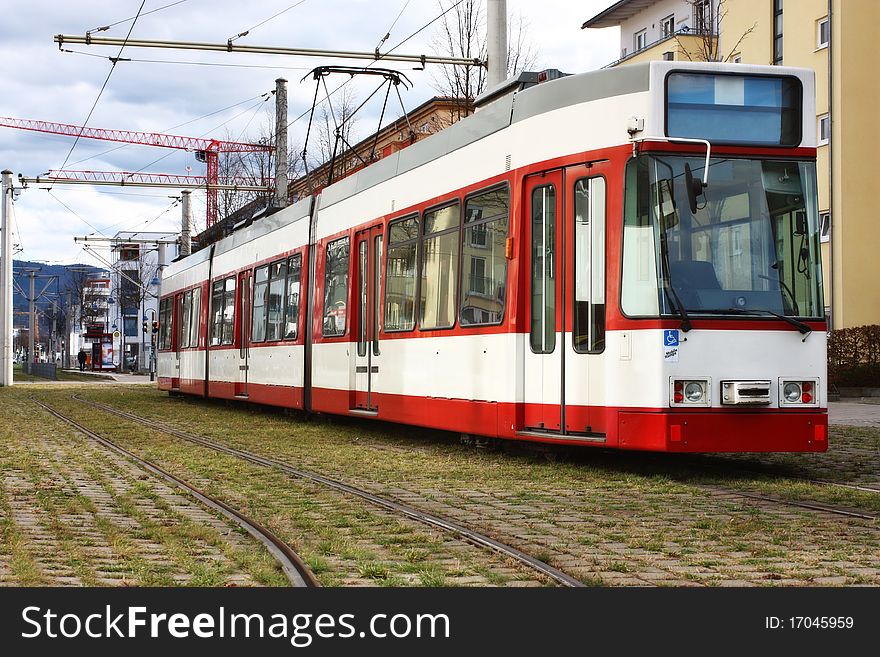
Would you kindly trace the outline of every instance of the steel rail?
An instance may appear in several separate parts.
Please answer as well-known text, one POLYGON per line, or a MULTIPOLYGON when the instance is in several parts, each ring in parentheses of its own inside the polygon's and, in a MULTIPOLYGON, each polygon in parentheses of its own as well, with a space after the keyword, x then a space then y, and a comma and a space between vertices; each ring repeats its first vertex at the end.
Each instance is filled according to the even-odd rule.
POLYGON ((83 434, 109 449, 133 461, 142 468, 178 487, 186 491, 202 503, 220 513, 240 526, 264 545, 281 566, 291 585, 295 587, 315 587, 320 586, 313 573, 297 554, 283 541, 268 529, 218 499, 211 496, 158 466, 140 457, 64 415, 55 409, 40 401, 32 398, 33 402, 58 419, 70 425, 83 434))
POLYGON ((487 548, 512 559, 550 578, 559 584, 569 587, 584 587, 582 582, 558 569, 518 549, 454 521, 422 511, 414 507, 382 497, 352 485, 312 472, 296 468, 287 463, 228 446, 204 437, 182 431, 163 423, 136 415, 110 406, 73 395, 73 399, 117 416, 193 443, 266 467, 277 469, 296 478, 307 480, 362 499, 374 505, 394 512, 424 524, 450 532, 476 545, 487 548))

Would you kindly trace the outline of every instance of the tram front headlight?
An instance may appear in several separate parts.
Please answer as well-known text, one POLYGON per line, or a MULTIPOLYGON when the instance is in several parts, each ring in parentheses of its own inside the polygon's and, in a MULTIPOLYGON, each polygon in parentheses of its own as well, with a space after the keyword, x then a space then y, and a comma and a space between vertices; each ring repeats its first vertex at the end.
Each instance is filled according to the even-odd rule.
POLYGON ((784 385, 783 391, 783 395, 787 403, 796 403, 801 400, 802 392, 800 384, 793 382, 789 382, 784 385))
POLYGON ((709 405, 709 381, 706 379, 671 379, 670 399, 671 405, 690 405, 705 406, 709 405))
POLYGON ((690 403, 697 403, 702 401, 705 395, 705 389, 702 382, 692 381, 687 383, 684 389, 684 395, 686 400, 690 403))

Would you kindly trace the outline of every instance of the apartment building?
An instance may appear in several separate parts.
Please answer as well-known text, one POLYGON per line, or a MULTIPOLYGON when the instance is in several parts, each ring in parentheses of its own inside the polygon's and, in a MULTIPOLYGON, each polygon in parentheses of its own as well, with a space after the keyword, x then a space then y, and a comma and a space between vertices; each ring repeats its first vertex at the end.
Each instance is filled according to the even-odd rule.
POLYGON ((826 309, 834 328, 880 323, 880 258, 875 257, 875 214, 870 197, 874 166, 870 163, 872 145, 880 139, 870 124, 880 101, 880 78, 872 68, 876 44, 876 26, 880 21, 880 3, 875 0, 677 0, 620 0, 584 23, 583 28, 619 27, 621 34, 621 58, 608 66, 658 59, 703 59, 707 53, 714 59, 746 64, 772 64, 811 68, 816 71, 816 118, 818 187, 826 309))

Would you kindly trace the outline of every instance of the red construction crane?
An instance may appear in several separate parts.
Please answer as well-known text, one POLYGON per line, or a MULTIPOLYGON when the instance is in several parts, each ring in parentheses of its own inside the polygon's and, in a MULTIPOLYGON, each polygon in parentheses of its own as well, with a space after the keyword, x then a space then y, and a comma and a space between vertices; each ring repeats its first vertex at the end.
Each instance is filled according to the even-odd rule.
POLYGON ((216 186, 219 175, 219 152, 272 152, 275 148, 270 145, 226 141, 222 140, 180 136, 157 133, 87 127, 46 121, 0 117, 0 126, 46 133, 108 141, 186 150, 195 152, 197 159, 205 162, 207 167, 206 176, 207 183, 212 186, 207 190, 207 227, 212 226, 217 221, 218 207, 218 196, 216 186))

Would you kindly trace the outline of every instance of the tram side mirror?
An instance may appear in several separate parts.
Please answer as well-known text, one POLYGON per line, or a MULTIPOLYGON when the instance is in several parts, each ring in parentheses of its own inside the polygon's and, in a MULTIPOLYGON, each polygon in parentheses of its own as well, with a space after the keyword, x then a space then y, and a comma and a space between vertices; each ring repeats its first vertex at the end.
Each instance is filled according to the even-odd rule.
POLYGON ((689 163, 685 163, 685 181, 688 197, 690 210, 692 214, 696 214, 697 210, 697 201, 698 197, 702 196, 705 188, 703 181, 698 178, 695 178, 691 169, 689 163))

